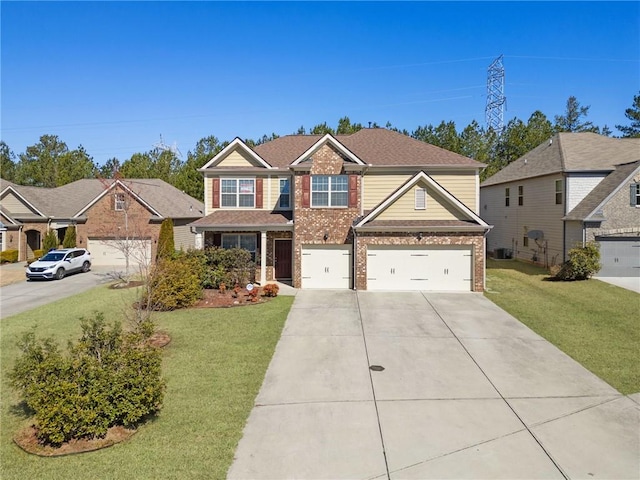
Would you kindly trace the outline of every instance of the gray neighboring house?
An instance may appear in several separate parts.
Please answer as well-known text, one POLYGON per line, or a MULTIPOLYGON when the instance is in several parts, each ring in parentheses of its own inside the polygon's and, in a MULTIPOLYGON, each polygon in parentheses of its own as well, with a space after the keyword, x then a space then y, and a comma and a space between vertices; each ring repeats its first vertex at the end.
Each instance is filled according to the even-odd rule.
POLYGON ((19 262, 34 257, 34 250, 41 249, 44 236, 48 230, 56 230, 60 244, 67 228, 72 225, 76 227, 78 247, 87 248, 92 254, 93 263, 97 265, 126 265, 122 245, 128 242, 150 261, 155 257, 160 226, 164 219, 171 218, 174 224, 174 241, 177 249, 199 248, 198 237, 188 224, 204 216, 204 204, 160 179, 83 179, 55 188, 22 186, 0 179, 0 240, 3 250, 14 249, 19 251, 19 262))
POLYGON ((487 250, 495 257, 512 257, 546 266, 562 263, 573 246, 594 240, 600 244, 602 269, 599 276, 640 276, 640 139, 627 139, 611 138, 592 133, 559 133, 484 181, 480 187, 481 217, 495 227, 487 234, 487 250))

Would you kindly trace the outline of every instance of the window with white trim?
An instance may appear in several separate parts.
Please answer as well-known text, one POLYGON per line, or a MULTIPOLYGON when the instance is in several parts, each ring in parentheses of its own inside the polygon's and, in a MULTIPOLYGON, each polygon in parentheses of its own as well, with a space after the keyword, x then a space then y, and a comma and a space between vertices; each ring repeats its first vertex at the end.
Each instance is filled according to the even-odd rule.
POLYGON ((563 181, 561 180, 556 180, 555 183, 555 205, 559 205, 563 203, 563 181))
POLYGON ((505 207, 509 207, 510 205, 510 189, 511 188, 507 187, 505 189, 505 207))
POLYGON ((426 189, 424 188, 416 188, 414 192, 414 209, 417 210, 425 210, 426 208, 426 189))
POLYGON ((226 249, 237 248, 245 249, 251 253, 252 259, 255 263, 257 246, 257 239, 256 234, 222 234, 221 241, 221 246, 226 249))
POLYGON ((290 209, 290 178, 279 178, 279 193, 278 208, 283 209, 290 209))
POLYGON ((114 194, 114 210, 119 211, 121 211, 125 210, 125 206, 126 200, 125 195, 126 194, 118 192, 114 194))
POLYGON ((634 183, 636 184, 631 184, 630 191, 631 196, 630 200, 632 206, 640 207, 640 183, 634 183))
POLYGON ((226 178, 222 178, 220 192, 221 199, 220 203, 221 207, 255 208, 255 179, 248 179, 236 178, 232 179, 226 178))
POLYGON ((521 206, 523 205, 524 195, 524 191, 523 193, 524 188, 522 185, 520 186, 518 186, 518 205, 521 206))
POLYGON ((348 177, 345 175, 315 175, 311 177, 311 207, 344 207, 348 206, 348 177))

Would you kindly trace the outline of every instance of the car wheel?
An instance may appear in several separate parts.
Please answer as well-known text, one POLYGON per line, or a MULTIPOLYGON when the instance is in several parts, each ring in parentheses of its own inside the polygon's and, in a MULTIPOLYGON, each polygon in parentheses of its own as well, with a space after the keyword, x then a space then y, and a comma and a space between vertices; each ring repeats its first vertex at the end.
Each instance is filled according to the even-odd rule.
POLYGON ((63 279, 65 275, 65 271, 63 268, 59 268, 56 272, 55 278, 58 280, 59 280, 63 279))
POLYGON ((82 266, 82 272, 85 273, 89 271, 90 269, 90 263, 87 261, 85 261, 82 266))

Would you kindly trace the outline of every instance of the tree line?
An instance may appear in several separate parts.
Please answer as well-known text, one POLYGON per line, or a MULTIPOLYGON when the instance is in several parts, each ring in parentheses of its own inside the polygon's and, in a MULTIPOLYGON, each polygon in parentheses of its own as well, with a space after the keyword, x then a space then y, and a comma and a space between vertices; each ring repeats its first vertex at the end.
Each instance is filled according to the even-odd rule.
MULTIPOLYGON (((213 135, 200 139, 183 161, 172 151, 155 148, 146 152, 136 153, 122 162, 114 156, 102 165, 97 164, 82 145, 72 150, 55 135, 45 135, 40 136, 39 142, 26 148, 25 152, 15 155, 4 141, 0 141, 0 176, 4 179, 21 185, 45 187, 56 187, 84 178, 113 178, 118 175, 124 178, 160 178, 201 201, 204 197, 202 175, 197 171, 231 141, 221 141, 213 135)), ((384 127, 474 159, 487 165, 481 175, 481 179, 487 178, 558 132, 592 132, 607 136, 613 134, 607 125, 600 127, 587 120, 589 107, 582 104, 572 95, 567 101, 563 114, 555 116, 553 122, 541 111, 534 111, 526 122, 517 118, 510 120, 501 132, 485 128, 474 120, 460 131, 453 121, 443 121, 439 124, 419 126, 413 131, 401 130, 388 123, 384 127)), ((354 133, 366 127, 359 123, 354 123, 346 116, 339 119, 337 126, 333 128, 324 122, 308 130, 302 125, 294 134, 325 134, 342 135, 354 133)), ((640 137, 640 93, 634 96, 632 106, 625 110, 625 117, 631 122, 627 125, 615 125, 624 137, 640 137)), ((280 136, 274 133, 256 139, 244 139, 247 144, 253 147, 277 138, 280 136)), ((375 122, 367 127, 380 127, 375 122)))

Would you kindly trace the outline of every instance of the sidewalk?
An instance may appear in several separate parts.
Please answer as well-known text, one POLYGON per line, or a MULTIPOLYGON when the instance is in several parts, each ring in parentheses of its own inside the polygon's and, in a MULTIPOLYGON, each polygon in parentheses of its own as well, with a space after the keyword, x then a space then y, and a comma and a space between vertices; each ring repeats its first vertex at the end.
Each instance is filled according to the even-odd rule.
POLYGON ((638 478, 640 470, 639 395, 625 397, 479 294, 435 294, 300 290, 297 295, 227 477, 233 479, 359 479, 500 478, 509 479, 638 478), (371 370, 374 365, 384 369, 371 370))

